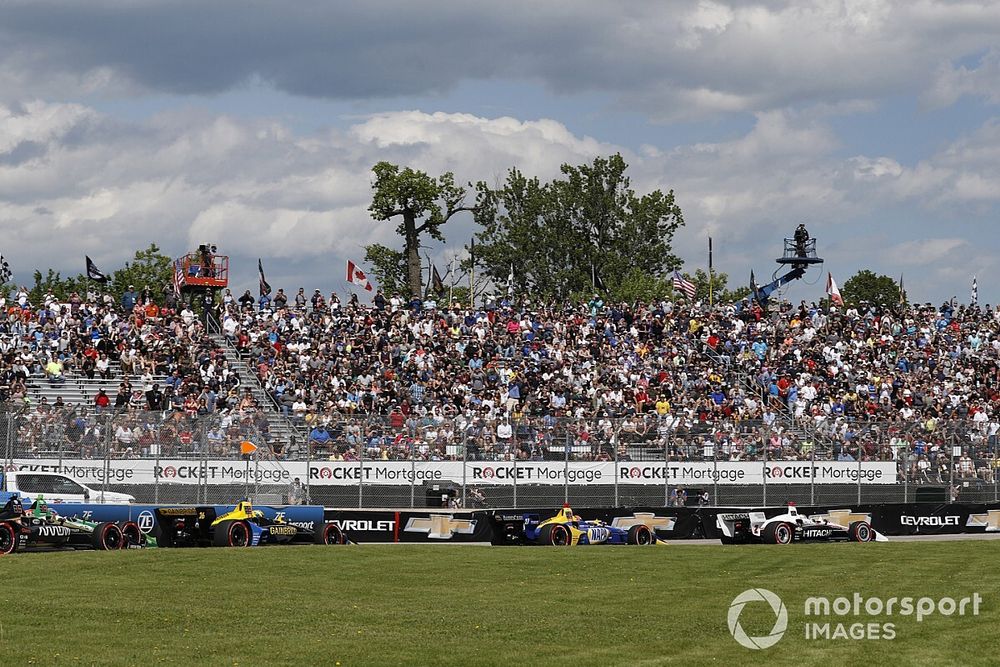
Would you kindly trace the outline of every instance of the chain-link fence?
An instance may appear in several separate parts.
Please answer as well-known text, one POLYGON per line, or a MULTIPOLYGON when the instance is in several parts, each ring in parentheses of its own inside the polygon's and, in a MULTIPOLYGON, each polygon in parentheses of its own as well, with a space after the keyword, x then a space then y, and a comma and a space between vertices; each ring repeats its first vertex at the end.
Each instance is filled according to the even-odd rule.
POLYGON ((268 433, 265 415, 253 412, 203 415, 180 412, 106 411, 50 407, 0 413, 0 440, 7 470, 61 471, 95 490, 130 493, 140 502, 229 503, 248 496, 259 503, 313 503, 346 508, 464 507, 548 507, 566 502, 588 507, 688 505, 735 506, 774 505, 794 501, 805 504, 952 501, 986 502, 1000 499, 996 423, 985 421, 870 422, 832 419, 809 427, 758 421, 697 422, 667 414, 579 419, 402 415, 326 415, 300 425, 302 437, 278 443, 268 433))

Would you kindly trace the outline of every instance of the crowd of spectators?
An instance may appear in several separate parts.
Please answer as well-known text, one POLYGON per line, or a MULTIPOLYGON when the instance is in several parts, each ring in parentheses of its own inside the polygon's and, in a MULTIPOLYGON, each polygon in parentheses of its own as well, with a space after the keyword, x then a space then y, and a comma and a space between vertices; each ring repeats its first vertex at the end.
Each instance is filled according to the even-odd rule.
POLYGON ((474 309, 376 294, 371 305, 299 289, 292 301, 281 292, 275 301, 230 298, 221 305, 222 329, 255 369, 259 379, 285 414, 303 426, 316 453, 333 458, 473 458, 534 460, 565 457, 590 460, 653 458, 744 460, 761 459, 900 460, 901 474, 915 481, 930 481, 950 469, 980 479, 993 479, 996 457, 1000 309, 922 304, 893 309, 821 308, 815 304, 781 305, 766 313, 759 308, 711 307, 681 303, 605 304, 597 295, 587 303, 559 307, 498 302, 474 309))
POLYGON ((891 460, 900 462, 900 474, 914 481, 934 481, 943 476, 994 480, 1000 394, 1000 308, 920 304, 896 308, 822 308, 814 304, 738 308, 669 301, 633 304, 605 303, 597 296, 585 303, 556 305, 500 300, 475 308, 375 294, 371 304, 300 289, 257 299, 248 291, 238 298, 226 289, 217 306, 218 326, 257 377, 239 378, 192 308, 129 289, 119 302, 107 297, 71 295, 65 303, 48 294, 33 305, 25 289, 0 298, 0 398, 19 409, 19 441, 28 452, 43 452, 56 440, 87 455, 106 447, 119 456, 170 455, 187 451, 233 452, 249 436, 268 438, 267 410, 276 409, 299 428, 299 442, 269 443, 278 457, 309 455, 336 460, 369 459, 614 460, 654 459, 735 461, 760 459, 891 460), (113 397, 101 391, 90 406, 49 404, 29 397, 28 378, 55 386, 80 377, 118 381, 113 397), (248 387, 259 381, 275 405, 259 406, 248 387))
POLYGON ((20 455, 38 456, 54 454, 92 456, 108 453, 115 457, 168 456, 210 446, 216 454, 239 451, 239 443, 252 435, 267 438, 267 421, 238 375, 230 369, 222 349, 208 335, 204 324, 189 306, 161 299, 163 306, 157 304, 149 290, 136 291, 130 286, 118 302, 107 295, 71 293, 64 302, 48 292, 33 304, 25 287, 10 295, 0 295, 0 399, 8 410, 13 448, 20 455), (75 395, 65 383, 81 380, 105 380, 88 403, 64 402, 63 397, 33 396, 28 386, 32 380, 75 395), (108 391, 103 384, 118 385, 108 391))

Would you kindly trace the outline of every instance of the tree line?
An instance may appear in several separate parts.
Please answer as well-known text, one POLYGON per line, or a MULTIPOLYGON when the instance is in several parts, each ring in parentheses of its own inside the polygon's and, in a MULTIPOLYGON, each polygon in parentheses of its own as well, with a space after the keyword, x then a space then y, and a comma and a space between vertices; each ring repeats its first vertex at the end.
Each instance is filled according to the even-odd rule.
MULTIPOLYGON (((749 287, 728 288, 728 275, 699 269, 684 273, 681 259, 672 252, 673 236, 686 222, 673 190, 639 193, 632 187, 626 162, 619 153, 580 165, 562 164, 559 176, 546 182, 512 167, 498 183, 458 184, 452 171, 433 176, 422 171, 381 161, 372 167, 372 200, 368 210, 375 221, 396 221, 401 246, 366 245, 365 260, 382 292, 417 297, 448 291, 459 301, 467 304, 472 296, 512 294, 516 300, 530 299, 536 303, 576 302, 597 295, 613 301, 630 302, 679 297, 672 284, 675 270, 696 286, 694 300, 708 301, 710 291, 719 303, 734 302, 749 295, 749 287), (429 242, 445 242, 443 227, 458 214, 471 215, 476 228, 453 272, 446 271, 448 286, 435 269, 425 275, 421 254, 429 242), (476 295, 470 294, 465 278, 475 275, 476 295)), ((132 261, 113 271, 105 284, 93 283, 84 273, 64 278, 55 270, 35 271, 29 298, 36 304, 50 291, 60 301, 89 290, 110 294, 118 301, 130 284, 158 300, 171 297, 172 261, 152 242, 148 248, 136 251, 132 261)), ((863 269, 844 284, 843 296, 848 304, 894 305, 906 299, 893 279, 863 269)))

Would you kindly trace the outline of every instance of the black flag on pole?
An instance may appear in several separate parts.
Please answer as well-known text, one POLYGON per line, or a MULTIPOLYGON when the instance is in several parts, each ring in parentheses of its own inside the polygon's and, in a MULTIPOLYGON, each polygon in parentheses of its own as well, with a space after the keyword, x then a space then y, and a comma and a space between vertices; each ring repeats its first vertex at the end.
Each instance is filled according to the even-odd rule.
POLYGON ((99 270, 89 256, 85 256, 86 262, 87 277, 91 280, 102 283, 106 283, 109 279, 104 273, 99 270))
POLYGON ((445 288, 443 280, 436 267, 437 266, 432 265, 432 283, 431 281, 432 291, 435 293, 440 294, 444 292, 445 288))
POLYGON ((259 288, 260 296, 265 296, 271 294, 271 287, 265 278, 264 272, 261 259, 259 257, 258 261, 259 277, 259 288))

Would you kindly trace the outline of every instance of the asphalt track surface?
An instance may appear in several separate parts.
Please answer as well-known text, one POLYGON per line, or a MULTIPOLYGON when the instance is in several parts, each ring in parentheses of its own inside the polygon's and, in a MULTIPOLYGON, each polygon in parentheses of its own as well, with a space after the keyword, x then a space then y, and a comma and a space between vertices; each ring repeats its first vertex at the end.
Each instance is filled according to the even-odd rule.
MULTIPOLYGON (((888 536, 889 542, 938 542, 1000 540, 1000 533, 980 533, 976 534, 955 534, 892 536, 888 536)), ((387 545, 406 546, 436 544, 456 546, 491 546, 490 542, 453 542, 445 540, 438 542, 370 542, 354 543, 354 546, 379 545, 387 545)), ((723 546, 719 539, 681 539, 679 540, 660 540, 659 544, 670 545, 717 546, 723 546)), ((729 545, 737 547, 742 545, 729 545)))
MULTIPOLYGON (((972 534, 930 534, 899 536, 888 536, 889 542, 938 542, 978 540, 995 540, 1000 539, 1000 533, 976 533, 972 534)), ((688 540, 663 540, 669 544, 698 545, 706 546, 713 545, 722 546, 721 541, 717 539, 690 539, 688 540)))

